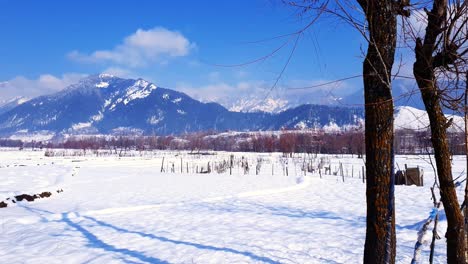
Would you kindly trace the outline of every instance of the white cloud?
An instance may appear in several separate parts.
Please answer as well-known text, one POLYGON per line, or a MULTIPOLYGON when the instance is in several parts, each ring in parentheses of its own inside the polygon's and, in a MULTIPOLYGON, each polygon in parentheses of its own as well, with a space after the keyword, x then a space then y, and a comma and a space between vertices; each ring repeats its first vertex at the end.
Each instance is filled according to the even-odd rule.
POLYGON ((131 35, 126 37, 123 42, 112 49, 108 50, 99 50, 95 51, 90 54, 85 54, 75 50, 69 53, 68 57, 76 61, 96 63, 101 62, 107 62, 130 67, 140 67, 148 65, 152 63, 167 63, 167 58, 185 56, 189 54, 190 50, 194 48, 195 44, 191 42, 179 32, 166 29, 162 27, 156 27, 148 30, 139 29, 131 35))
POLYGON ((0 82, 0 101, 5 101, 11 99, 15 97, 24 97, 31 98, 60 91, 69 85, 73 84, 87 76, 84 74, 72 73, 68 73, 61 76, 57 77, 50 74, 45 74, 41 75, 36 79, 29 79, 23 76, 18 76, 8 81, 0 82))

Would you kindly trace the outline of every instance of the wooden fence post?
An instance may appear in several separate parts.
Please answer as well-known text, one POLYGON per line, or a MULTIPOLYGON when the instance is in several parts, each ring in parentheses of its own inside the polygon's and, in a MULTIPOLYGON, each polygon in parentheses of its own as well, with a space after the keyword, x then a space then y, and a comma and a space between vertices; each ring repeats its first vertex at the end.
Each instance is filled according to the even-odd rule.
POLYGON ((163 172, 164 170, 164 161, 165 157, 163 157, 161 167, 161 171, 159 172, 163 172))
POLYGON ((366 178, 365 169, 363 165, 362 168, 362 180, 364 184, 366 179, 364 178, 366 178))

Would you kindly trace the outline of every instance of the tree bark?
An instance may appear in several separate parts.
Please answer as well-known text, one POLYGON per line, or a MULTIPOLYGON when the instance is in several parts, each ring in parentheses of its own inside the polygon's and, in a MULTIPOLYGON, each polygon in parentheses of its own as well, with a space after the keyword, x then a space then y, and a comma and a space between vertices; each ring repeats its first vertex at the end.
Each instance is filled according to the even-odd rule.
POLYGON ((364 263, 394 263, 396 251, 394 193, 394 171, 393 140, 394 136, 393 117, 394 110, 391 89, 391 70, 393 65, 396 45, 396 13, 394 9, 394 1, 362 0, 358 1, 365 13, 368 24, 368 33, 369 40, 367 53, 363 67, 363 73, 365 100, 365 137, 366 159, 366 175, 367 179, 366 192, 367 207, 366 236, 364 254, 364 263))
POLYGON ((442 33, 447 12, 447 0, 434 0, 433 8, 428 14, 428 25, 426 29, 424 40, 418 38, 416 41, 416 60, 413 66, 413 71, 430 121, 431 139, 434 150, 438 176, 440 185, 440 194, 447 218, 448 226, 446 234, 447 244, 447 263, 466 263, 465 250, 464 219, 457 198, 455 186, 452 175, 452 169, 447 134, 448 123, 443 112, 439 95, 439 89, 435 75, 436 69, 433 63, 434 59, 433 54, 436 48, 436 43, 438 36, 442 33))
MULTIPOLYGON (((465 136, 465 146, 466 166, 465 171, 468 171, 468 72, 466 72, 465 84, 464 107, 464 112, 465 132, 464 130, 465 136)), ((465 239, 465 252, 466 252, 465 256, 466 258, 468 247, 468 205, 467 207, 468 199, 468 173, 466 177, 465 175, 465 184, 464 205, 464 217, 465 239)))

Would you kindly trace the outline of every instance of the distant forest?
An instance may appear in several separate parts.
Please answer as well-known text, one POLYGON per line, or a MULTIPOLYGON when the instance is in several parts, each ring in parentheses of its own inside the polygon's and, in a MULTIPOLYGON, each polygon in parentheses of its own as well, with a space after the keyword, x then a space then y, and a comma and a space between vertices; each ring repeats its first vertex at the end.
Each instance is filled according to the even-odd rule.
MULTIPOLYGON (((131 150, 143 151, 148 150, 186 150, 194 152, 209 150, 219 151, 260 152, 305 153, 340 154, 352 154, 360 156, 365 154, 364 135, 362 131, 352 131, 336 133, 325 133, 321 131, 295 130, 284 130, 276 132, 228 132, 219 134, 211 132, 192 133, 180 136, 130 136, 126 135, 114 136, 74 136, 59 142, 50 142, 34 141, 24 142, 20 140, 0 139, 0 147, 13 147, 21 149, 50 149, 54 148, 77 149, 87 151, 107 149, 118 154, 131 150)), ((429 131, 397 130, 395 134, 394 146, 396 154, 427 154, 433 152, 429 131)), ((448 133, 450 150, 453 155, 465 154, 464 133, 448 133)))

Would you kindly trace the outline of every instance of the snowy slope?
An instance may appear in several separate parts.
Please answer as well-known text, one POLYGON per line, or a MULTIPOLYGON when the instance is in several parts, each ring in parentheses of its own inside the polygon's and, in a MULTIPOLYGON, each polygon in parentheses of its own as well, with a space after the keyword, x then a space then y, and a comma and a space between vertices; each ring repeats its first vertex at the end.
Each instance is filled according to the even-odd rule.
MULTIPOLYGON (((418 130, 420 131, 429 129, 429 119, 427 114, 424 110, 420 110, 412 107, 406 106, 401 106, 396 108, 394 118, 394 123, 395 129, 403 129, 418 130)), ((461 116, 453 115, 446 115, 448 120, 453 119, 452 124, 449 128, 449 131, 454 132, 460 132, 464 131, 464 121, 461 116)))
POLYGON ((287 100, 279 98, 254 98, 249 99, 241 98, 237 100, 230 103, 224 103, 230 111, 239 112, 259 112, 278 113, 283 111, 291 107, 287 100))
POLYGON ((30 99, 23 97, 17 97, 10 100, 2 102, 0 102, 0 115, 28 101, 30 99))
MULTIPOLYGON (((259 111, 276 114, 289 109, 298 107, 302 105, 315 104, 321 105, 338 106, 339 100, 329 92, 321 91, 316 91, 312 93, 294 93, 290 91, 281 91, 269 92, 270 89, 259 91, 254 89, 246 94, 233 94, 235 95, 228 94, 221 98, 217 98, 216 102, 221 104, 231 111, 240 112, 257 112, 259 111)), ((353 106, 357 104, 349 104, 353 106)))
MULTIPOLYGON (((123 158, 102 156, 44 158, 42 152, 19 152, 1 151, 0 156, 0 169, 1 199, 25 192, 37 192, 63 188, 64 192, 31 203, 19 202, 0 209, 1 216, 0 263, 60 263, 132 263, 362 263, 365 234, 365 185, 358 179, 363 160, 349 157, 323 157, 330 160, 333 169, 342 163, 347 175, 344 184, 340 176, 308 174, 305 178, 300 170, 303 156, 288 160, 289 176, 285 176, 282 166, 286 161, 278 154, 235 153, 236 162, 246 157, 253 168, 247 175, 235 167, 231 176, 228 172, 221 174, 192 174, 195 165, 201 166, 227 159, 232 154, 219 152, 215 155, 201 156, 164 152, 147 153, 142 157, 123 158), (175 172, 159 173, 163 155, 168 169, 175 165, 175 172), (179 172, 181 159, 189 164, 189 173, 179 172), (255 162, 263 158, 263 164, 259 175, 255 175, 255 162)), ((400 164, 419 165, 424 169, 426 187, 396 186, 397 263, 410 263, 419 228, 432 210, 430 188, 433 177, 432 170, 426 161, 397 155, 396 162, 400 164)), ((443 239, 436 242, 435 263, 445 263, 445 244, 443 239)), ((454 157, 454 174, 458 175, 464 168, 464 157, 454 157)), ((443 236, 446 225, 445 216, 441 210, 439 233, 443 236)), ((423 262, 428 259, 429 246, 423 245, 423 262)), ((463 194, 463 185, 457 190, 463 194)))

